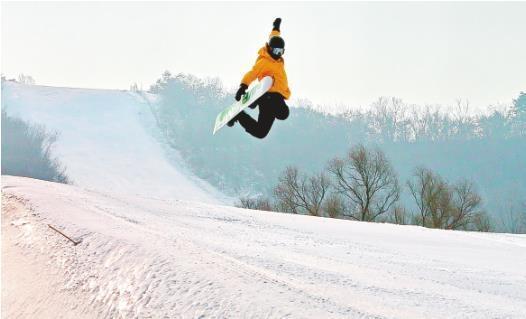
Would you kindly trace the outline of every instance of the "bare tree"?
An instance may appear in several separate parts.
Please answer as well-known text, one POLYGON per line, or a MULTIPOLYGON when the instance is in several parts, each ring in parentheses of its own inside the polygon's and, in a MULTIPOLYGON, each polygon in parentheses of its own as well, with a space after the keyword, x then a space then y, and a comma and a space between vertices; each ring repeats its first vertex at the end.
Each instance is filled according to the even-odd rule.
POLYGON ((322 215, 322 205, 325 197, 330 186, 330 179, 322 172, 318 174, 310 177, 309 177, 306 183, 305 191, 307 200, 305 204, 310 215, 318 216, 322 215))
POLYGON ((368 221, 375 221, 377 217, 388 212, 393 205, 398 201, 400 194, 400 189, 396 174, 382 151, 378 149, 372 150, 368 150, 362 145, 358 145, 350 150, 344 159, 335 158, 329 164, 328 170, 333 176, 335 180, 335 186, 338 192, 347 200, 350 211, 349 217, 357 220, 368 221))
POLYGON ((297 168, 293 167, 287 167, 283 174, 279 177, 279 181, 277 185, 274 190, 274 194, 277 199, 278 206, 285 212, 296 214, 300 213, 300 204, 297 198, 297 194, 299 189, 298 174, 297 168))
POLYGON ((239 198, 239 203, 235 205, 240 208, 251 209, 256 209, 256 199, 252 197, 248 196, 244 196, 239 198))
POLYGON ((337 218, 344 215, 345 211, 344 203, 343 202, 342 198, 339 194, 335 193, 333 193, 325 200, 324 210, 330 218, 337 218))
POLYGON ((409 224, 410 221, 409 218, 410 217, 406 209, 406 208, 401 205, 395 205, 390 211, 386 220, 386 222, 395 224, 404 225, 409 224))
POLYGON ((482 213, 479 209, 481 205, 482 201, 481 197, 477 194, 473 183, 467 180, 462 180, 453 186, 453 204, 452 202, 453 210, 446 223, 448 229, 466 229, 476 216, 482 213))
POLYGON ((138 84, 135 82, 131 84, 130 87, 130 91, 133 92, 140 92, 140 90, 138 84))
POLYGON ((473 229, 477 231, 486 232, 494 231, 493 230, 493 223, 492 223, 490 218, 487 213, 483 212, 479 212, 473 216, 472 221, 473 229))
POLYGON ((519 206, 517 202, 508 203, 508 205, 500 215, 500 225, 503 230, 510 233, 526 233, 526 202, 519 206))
POLYGON ((371 134, 379 135, 379 137, 385 140, 396 141, 404 138, 406 134, 405 121, 407 107, 402 100, 394 97, 381 97, 371 105, 371 110, 367 113, 370 120, 369 130, 371 134))
POLYGON ((445 228, 448 220, 453 209, 452 204, 452 194, 447 183, 440 176, 425 168, 417 168, 414 174, 415 180, 408 182, 408 186, 419 210, 419 214, 416 219, 416 223, 426 227, 437 228, 445 228))
POLYGON ((268 211, 273 211, 273 207, 272 204, 268 198, 260 196, 256 197, 244 196, 239 198, 239 202, 236 206, 243 208, 250 209, 268 211))
POLYGON ((330 186, 330 180, 322 173, 309 177, 299 174, 298 169, 294 167, 288 167, 280 177, 279 182, 274 191, 274 193, 278 200, 280 206, 289 212, 296 213, 304 213, 315 216, 320 216, 322 212, 322 205, 325 197, 330 186))
POLYGON ((430 216, 429 207, 428 203, 431 191, 431 189, 435 187, 431 184, 435 182, 433 173, 429 170, 420 167, 415 169, 415 171, 413 175, 415 180, 413 181, 408 181, 408 186, 411 193, 414 199, 419 211, 419 218, 417 218, 417 223, 425 226, 427 223, 428 216, 430 216))
POLYGON ((466 229, 475 228, 488 229, 489 219, 485 213, 479 209, 483 201, 476 191, 473 183, 466 180, 462 180, 456 184, 451 186, 437 174, 425 168, 416 168, 414 175, 414 180, 408 182, 409 189, 419 210, 419 214, 416 219, 416 223, 426 227, 446 229, 466 229))
POLYGON ((456 101, 456 108, 453 113, 453 131, 449 133, 450 137, 456 135, 461 138, 471 138, 475 129, 475 125, 474 118, 469 116, 470 109, 470 105, 469 100, 463 100, 459 98, 456 101))
POLYGON ((18 78, 18 82, 21 83, 29 85, 33 85, 35 84, 35 80, 29 75, 19 74, 18 78))
POLYGON ((270 199, 266 197, 258 197, 256 201, 256 208, 257 210, 266 211, 274 211, 274 208, 270 199))

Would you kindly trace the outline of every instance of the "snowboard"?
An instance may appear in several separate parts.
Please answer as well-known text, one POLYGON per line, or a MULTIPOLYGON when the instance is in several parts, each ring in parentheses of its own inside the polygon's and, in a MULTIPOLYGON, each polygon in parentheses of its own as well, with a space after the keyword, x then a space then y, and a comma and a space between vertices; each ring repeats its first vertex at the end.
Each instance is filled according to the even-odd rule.
POLYGON ((233 118, 247 107, 256 101, 260 97, 269 90, 272 85, 273 81, 270 76, 266 76, 259 81, 254 81, 255 84, 245 93, 239 101, 237 101, 225 109, 217 115, 213 131, 213 135, 233 118))

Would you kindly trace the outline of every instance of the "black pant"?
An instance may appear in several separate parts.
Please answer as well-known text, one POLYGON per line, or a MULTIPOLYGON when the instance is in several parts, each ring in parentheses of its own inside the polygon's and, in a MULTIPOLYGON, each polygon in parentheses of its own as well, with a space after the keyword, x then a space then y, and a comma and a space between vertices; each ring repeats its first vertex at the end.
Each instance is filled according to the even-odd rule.
POLYGON ((289 117, 289 109, 285 102, 284 98, 281 94, 274 92, 267 92, 253 103, 259 105, 259 110, 258 121, 255 120, 249 115, 243 111, 238 114, 238 121, 245 129, 249 133, 255 137, 263 139, 262 138, 266 137, 270 130, 275 119, 284 120, 289 117))

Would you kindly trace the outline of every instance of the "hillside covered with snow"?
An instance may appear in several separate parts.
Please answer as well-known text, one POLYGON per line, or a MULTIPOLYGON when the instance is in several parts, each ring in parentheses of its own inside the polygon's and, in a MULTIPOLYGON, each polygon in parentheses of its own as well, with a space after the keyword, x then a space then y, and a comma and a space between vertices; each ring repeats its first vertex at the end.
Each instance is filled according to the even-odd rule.
POLYGON ((4 175, 2 183, 2 317, 79 318, 323 318, 526 318, 526 235, 517 235, 434 230, 420 227, 356 222, 249 210, 182 200, 145 198, 137 196, 115 196, 73 186, 4 175), (49 223, 80 243, 76 246, 50 228, 49 223))
POLYGON ((230 201, 207 183, 196 177, 185 166, 176 151, 167 147, 158 133, 150 108, 150 100, 155 99, 153 95, 141 96, 128 91, 63 88, 29 85, 8 81, 2 81, 2 107, 9 115, 17 117, 34 124, 44 125, 46 129, 58 133, 59 137, 54 149, 54 154, 66 168, 66 173, 75 185, 99 191, 122 194, 134 194, 158 198, 166 198, 192 200, 211 203, 230 201))
POLYGON ((3 82, 2 108, 9 114, 59 133, 53 154, 65 165, 73 186, 11 176, 2 176, 2 317, 43 318, 410 318, 526 318, 526 235, 434 230, 420 227, 360 222, 249 210, 226 206, 233 201, 194 175, 160 132, 151 109, 158 97, 150 94, 137 94, 126 91, 59 88, 3 82), (49 226, 71 237, 75 245, 49 226))

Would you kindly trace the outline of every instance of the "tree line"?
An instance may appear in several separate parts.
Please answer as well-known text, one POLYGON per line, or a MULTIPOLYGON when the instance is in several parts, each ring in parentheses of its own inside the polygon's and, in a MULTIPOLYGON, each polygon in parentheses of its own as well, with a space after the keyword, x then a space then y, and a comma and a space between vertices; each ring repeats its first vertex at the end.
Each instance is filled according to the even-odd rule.
MULTIPOLYGON (((329 161, 322 172, 311 175, 301 173, 297 167, 289 166, 280 175, 271 197, 241 197, 237 206, 245 208, 324 217, 347 219, 361 221, 419 225, 424 227, 455 230, 491 231, 495 230, 495 222, 482 208, 482 199, 474 183, 466 179, 462 179, 454 183, 449 182, 438 174, 427 168, 419 167, 414 169, 412 178, 402 185, 395 171, 383 152, 378 148, 369 148, 360 144, 351 148, 344 157, 336 157, 329 161), (405 187, 413 200, 413 209, 408 209, 400 203, 400 196, 405 187)), ((508 222, 512 232, 526 232, 526 201, 520 211, 514 211, 512 219, 497 221, 503 223, 508 222)))
POLYGON ((63 183, 69 183, 65 168, 60 163, 57 158, 52 156, 52 149, 58 137, 58 133, 50 132, 43 126, 28 123, 20 119, 9 116, 4 109, 1 112, 1 149, 2 153, 1 162, 1 171, 2 175, 9 175, 29 177, 44 180, 63 183))

